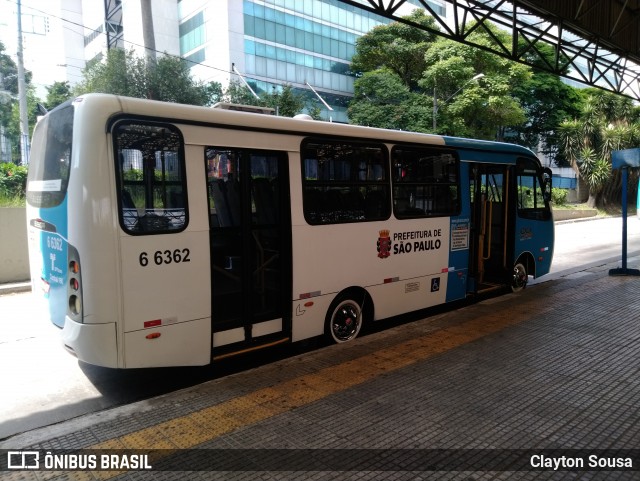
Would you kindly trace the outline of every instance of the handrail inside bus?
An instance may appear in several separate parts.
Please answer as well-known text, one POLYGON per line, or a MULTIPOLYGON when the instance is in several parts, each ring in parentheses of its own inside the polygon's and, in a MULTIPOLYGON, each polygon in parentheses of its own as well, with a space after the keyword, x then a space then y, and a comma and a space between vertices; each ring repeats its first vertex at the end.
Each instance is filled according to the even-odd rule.
POLYGON ((483 253, 483 259, 488 260, 491 256, 492 229, 492 222, 493 202, 489 200, 485 200, 483 207, 484 212, 483 213, 483 218, 485 219, 485 223, 483 225, 483 234, 485 234, 487 229, 486 217, 486 213, 487 205, 489 205, 488 233, 487 238, 488 242, 485 242, 485 245, 488 245, 487 253, 486 257, 483 253))

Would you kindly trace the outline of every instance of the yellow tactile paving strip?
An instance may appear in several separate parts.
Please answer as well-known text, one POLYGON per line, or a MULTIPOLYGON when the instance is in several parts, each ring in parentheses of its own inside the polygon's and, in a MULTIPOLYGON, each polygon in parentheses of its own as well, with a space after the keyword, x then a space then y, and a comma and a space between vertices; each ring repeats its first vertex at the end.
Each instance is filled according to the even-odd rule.
MULTIPOLYGON (((500 308, 457 325, 440 329, 413 339, 394 344, 354 359, 321 369, 316 372, 278 383, 216 405, 113 439, 86 447, 93 450, 114 449, 153 450, 166 450, 168 456, 175 449, 191 448, 225 434, 322 399, 330 395, 371 380, 384 373, 388 373, 445 352, 529 319, 533 315, 539 315, 552 307, 548 304, 542 307, 538 297, 518 304, 519 315, 515 317, 509 309, 500 308)), ((95 471, 90 474, 78 471, 64 472, 64 478, 79 481, 90 479, 110 479, 123 472, 95 471)), ((48 472, 47 479, 55 479, 63 473, 48 472)), ((22 472, 20 479, 35 479, 24 477, 27 473, 22 472)))

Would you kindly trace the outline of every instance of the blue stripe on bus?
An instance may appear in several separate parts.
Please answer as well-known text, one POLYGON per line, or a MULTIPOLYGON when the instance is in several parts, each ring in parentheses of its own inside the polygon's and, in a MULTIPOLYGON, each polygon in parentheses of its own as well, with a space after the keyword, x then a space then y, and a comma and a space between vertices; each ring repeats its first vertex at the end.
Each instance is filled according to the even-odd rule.
MULTIPOLYGON (((449 269, 453 268, 448 274, 446 302, 450 302, 456 300, 464 298, 469 290, 468 267, 469 263, 471 236, 471 213, 470 190, 465 188, 461 188, 460 193, 461 211, 459 215, 455 216, 450 219, 450 236, 449 269)), ((469 173, 467 165, 461 165, 460 172, 460 186, 469 186, 469 173)))
POLYGON ((55 232, 39 231, 40 241, 40 248, 43 263, 41 277, 49 284, 48 297, 49 314, 52 322, 59 327, 63 327, 67 310, 68 254, 67 229, 67 196, 64 201, 55 207, 38 209, 40 218, 55 227, 55 232))

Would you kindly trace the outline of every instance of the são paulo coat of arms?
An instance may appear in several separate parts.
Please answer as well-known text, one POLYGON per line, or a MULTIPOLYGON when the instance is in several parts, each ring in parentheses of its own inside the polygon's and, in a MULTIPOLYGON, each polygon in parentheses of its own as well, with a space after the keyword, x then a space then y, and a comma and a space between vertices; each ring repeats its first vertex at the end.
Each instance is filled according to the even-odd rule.
POLYGON ((389 230, 380 230, 378 239, 377 244, 378 257, 382 259, 387 258, 390 256, 391 245, 390 232, 389 230))

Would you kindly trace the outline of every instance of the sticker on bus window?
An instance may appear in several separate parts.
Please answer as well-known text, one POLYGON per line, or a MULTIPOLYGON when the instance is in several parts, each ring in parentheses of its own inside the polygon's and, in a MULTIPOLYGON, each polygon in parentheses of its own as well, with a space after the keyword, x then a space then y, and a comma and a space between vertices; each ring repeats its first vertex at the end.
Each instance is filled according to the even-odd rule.
POLYGON ((56 179, 54 180, 35 180, 29 182, 28 190, 32 191, 45 192, 60 192, 62 184, 62 179, 56 179))

